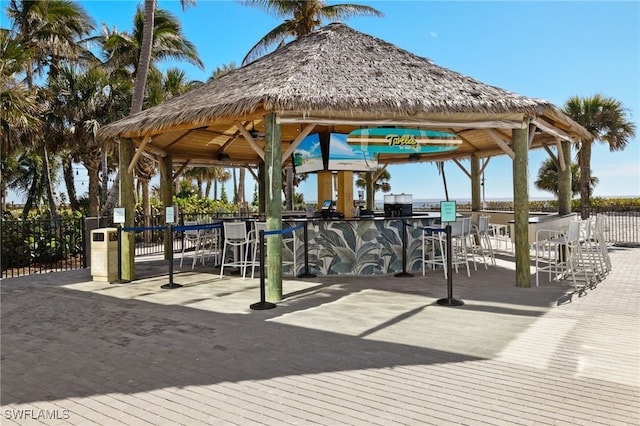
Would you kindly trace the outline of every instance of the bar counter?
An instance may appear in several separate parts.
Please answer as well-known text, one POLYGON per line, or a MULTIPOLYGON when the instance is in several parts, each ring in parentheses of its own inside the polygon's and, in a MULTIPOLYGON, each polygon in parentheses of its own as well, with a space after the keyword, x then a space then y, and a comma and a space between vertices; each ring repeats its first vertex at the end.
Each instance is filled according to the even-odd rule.
MULTIPOLYGON (((319 218, 283 219, 283 226, 296 227, 303 223, 307 224, 309 272, 318 275, 373 275, 403 272, 403 248, 406 248, 406 272, 422 271, 422 231, 425 226, 433 225, 440 217, 439 211, 433 213, 402 217, 361 217, 349 219, 323 219, 319 218), (406 230, 405 245, 403 245, 403 234, 406 230)), ((295 239, 296 267, 295 276, 305 272, 304 229, 297 229, 295 239)), ((292 247, 287 247, 283 252, 283 262, 290 262, 293 255, 292 247)))

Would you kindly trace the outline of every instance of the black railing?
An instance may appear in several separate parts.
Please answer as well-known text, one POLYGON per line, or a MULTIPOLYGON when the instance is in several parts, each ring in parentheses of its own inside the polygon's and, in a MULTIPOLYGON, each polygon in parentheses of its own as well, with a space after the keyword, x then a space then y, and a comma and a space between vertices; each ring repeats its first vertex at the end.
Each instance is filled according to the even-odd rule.
POLYGON ((617 207, 607 206, 603 207, 592 208, 592 216, 597 215, 598 219, 602 221, 603 231, 606 243, 624 246, 640 246, 640 206, 634 207, 617 207))
MULTIPOLYGON (((0 265, 3 278, 58 271, 86 268, 90 260, 90 233, 92 229, 114 226, 112 220, 103 218, 66 218, 54 220, 2 220, 1 231, 1 254, 0 265)), ((597 215, 602 222, 605 239, 610 244, 630 246, 640 246, 640 206, 628 207, 600 206, 592 209, 592 215, 597 215)), ((135 255, 140 256, 164 253, 164 231, 158 228, 136 232, 135 240, 136 244, 135 255)), ((196 221, 200 223, 213 223, 225 219, 243 219, 239 215, 232 213, 201 213, 199 214, 179 214, 179 224, 189 221, 196 221)), ((136 216, 135 226, 142 228, 156 228, 165 225, 164 215, 156 215, 148 217, 136 216)), ((174 233, 173 247, 175 252, 182 251, 184 244, 186 250, 192 249, 182 233, 174 233)))
POLYGON ((82 218, 66 218, 53 220, 3 220, 1 227, 2 238, 1 253, 1 260, 2 278, 56 271, 62 271, 86 267, 84 244, 85 237, 82 218))

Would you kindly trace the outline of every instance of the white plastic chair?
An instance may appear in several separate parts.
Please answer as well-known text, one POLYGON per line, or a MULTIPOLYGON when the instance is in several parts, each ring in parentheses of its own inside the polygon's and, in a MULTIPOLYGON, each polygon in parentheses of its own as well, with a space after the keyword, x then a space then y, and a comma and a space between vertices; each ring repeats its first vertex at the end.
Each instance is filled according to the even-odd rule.
MULTIPOLYGON (((204 241, 201 237, 201 232, 197 229, 186 229, 184 232, 184 237, 182 251, 181 256, 180 267, 182 267, 186 249, 188 245, 189 246, 194 248, 194 254, 192 262, 192 270, 197 262, 197 261, 200 256, 202 259, 202 263, 204 266, 204 256, 205 248, 204 241)), ((198 225, 197 221, 185 221, 184 224, 186 226, 194 226, 198 225)))
MULTIPOLYGON (((259 231, 266 231, 266 222, 253 222, 253 229, 249 233, 248 240, 249 238, 249 244, 252 249, 252 258, 249 260, 247 257, 245 260, 247 267, 251 267, 251 278, 254 279, 255 268, 259 266, 258 250, 259 242, 259 231)), ((264 254, 261 250, 261 255, 265 255, 264 254)), ((243 280, 245 276, 243 272, 243 280)), ((248 256, 248 250, 246 255, 248 256)), ((246 274, 246 267, 245 272, 246 274)))
POLYGON ((283 264, 290 265, 292 266, 292 275, 296 276, 297 272, 297 240, 296 231, 292 231, 284 234, 282 239, 284 247, 288 247, 291 243, 292 261, 284 261, 283 259, 283 264))
POLYGON ((501 250, 502 243, 504 243, 504 251, 511 253, 513 252, 513 244, 510 237, 509 226, 504 224, 489 223, 489 237, 496 241, 496 249, 501 250))
MULTIPOLYGON (((454 265, 456 269, 456 274, 458 271, 458 266, 463 264, 466 266, 468 275, 470 278, 469 258, 469 254, 467 245, 467 241, 469 237, 471 217, 462 217, 451 224, 452 246, 452 265, 454 265)), ((472 257, 476 271, 475 258, 472 257)))
POLYGON ((609 256, 608 249, 604 235, 603 219, 601 214, 597 214, 595 219, 593 232, 593 236, 600 248, 603 258, 605 264, 606 272, 610 272, 612 269, 612 264, 609 256))
POLYGON ((594 278, 594 265, 590 257, 586 254, 581 231, 583 224, 581 220, 572 220, 566 231, 543 229, 537 231, 535 244, 536 256, 536 286, 539 286, 539 272, 547 271, 550 279, 559 280, 570 276, 574 285, 574 289, 578 292, 591 285, 594 278), (578 285, 577 276, 583 276, 584 285, 578 285))
POLYGON ((443 268, 445 279, 447 278, 445 243, 446 234, 442 228, 434 227, 424 227, 422 234, 422 275, 424 276, 426 272, 426 266, 430 265, 432 270, 438 266, 443 268), (429 256, 426 255, 429 251, 429 256))
POLYGON ((221 232, 220 228, 210 228, 199 230, 199 236, 200 240, 199 242, 202 252, 202 259, 204 265, 204 257, 206 252, 207 258, 207 262, 212 256, 214 259, 214 263, 217 264, 220 260, 219 258, 221 253, 220 246, 220 236, 221 232))
POLYGON ((566 249, 567 239, 566 232, 556 229, 537 229, 534 245, 535 255, 536 286, 539 286, 539 274, 542 272, 547 272, 549 281, 561 279, 568 269, 568 265, 566 257, 566 249))
MULTIPOLYGON (((457 274, 460 265, 465 265, 467 270, 467 274, 470 278, 470 273, 466 241, 464 240, 469 236, 464 231, 465 226, 467 226, 466 220, 461 219, 451 223, 452 251, 450 255, 446 250, 446 233, 441 227, 439 232, 435 232, 430 236, 425 235, 425 231, 423 231, 423 275, 424 273, 424 265, 427 264, 434 266, 442 265, 445 270, 445 278, 447 277, 446 264, 447 256, 451 255, 451 263, 455 268, 457 274), (430 241, 432 250, 438 247, 442 256, 437 255, 437 253, 432 253, 431 259, 425 259, 425 244, 430 241)), ((446 226, 443 223, 442 227, 446 226)))
POLYGON ((472 225, 471 233, 470 234, 473 254, 481 257, 486 269, 487 265, 486 257, 488 256, 494 266, 495 264, 495 258, 490 238, 489 237, 489 223, 490 217, 486 215, 480 215, 479 218, 478 225, 472 225))
MULTIPOLYGON (((252 256, 251 260, 247 259, 247 267, 251 267, 251 278, 254 279, 255 268, 259 266, 258 250, 259 242, 259 233, 261 230, 266 231, 266 222, 254 222, 254 229, 249 232, 249 239, 252 250, 252 256)), ((295 235, 295 231, 287 234, 283 234, 283 243, 285 246, 290 243, 292 244, 292 253, 293 259, 290 261, 282 261, 283 265, 292 265, 293 269, 293 275, 295 275, 297 270, 297 261, 296 263, 297 252, 296 247, 297 243, 297 239, 295 235)))
POLYGON ((244 278, 246 271, 246 254, 249 249, 249 240, 245 222, 225 222, 223 224, 224 232, 222 258, 220 276, 222 279, 225 266, 240 268, 243 278, 244 278), (229 247, 233 250, 233 256, 232 260, 228 260, 227 251, 229 247))

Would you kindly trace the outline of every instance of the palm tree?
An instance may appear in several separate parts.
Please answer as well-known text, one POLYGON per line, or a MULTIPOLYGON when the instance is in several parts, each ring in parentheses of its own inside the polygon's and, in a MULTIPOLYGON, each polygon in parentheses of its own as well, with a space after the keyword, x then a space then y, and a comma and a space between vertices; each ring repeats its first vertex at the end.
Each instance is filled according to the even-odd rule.
MULTIPOLYGON (((377 171, 373 174, 378 178, 372 181, 374 193, 380 191, 386 193, 391 191, 390 178, 391 178, 390 174, 388 170, 381 167, 378 167, 377 171)), ((366 176, 368 172, 366 173, 356 173, 357 177, 355 183, 356 187, 361 188, 366 188, 367 184, 366 176)))
MULTIPOLYGON (((149 70, 154 68, 154 63, 167 59, 177 59, 184 60, 201 68, 205 67, 198 56, 196 46, 185 38, 178 20, 170 12, 160 9, 156 10, 156 0, 144 0, 144 10, 139 7, 134 18, 133 34, 113 32, 103 29, 103 35, 99 38, 108 64, 117 66, 121 70, 128 69, 135 80, 134 87, 134 93, 131 105, 130 114, 142 111, 145 91, 149 70)), ((103 215, 109 215, 119 191, 119 175, 117 175, 109 195, 103 215)), ((142 159, 143 164, 137 169, 143 171, 144 176, 150 175, 149 169, 154 166, 142 159)), ((190 5, 195 5, 195 0, 181 0, 183 9, 190 5)), ((144 196, 145 187, 143 184, 143 199, 150 199, 144 196)), ((145 189, 148 193, 148 184, 145 189)))
MULTIPOLYGON (((139 7, 134 20, 134 27, 133 38, 138 53, 135 57, 134 75, 135 79, 134 94, 131 107, 131 114, 142 111, 143 102, 148 73, 154 59, 174 58, 185 59, 201 68, 203 65, 197 54, 195 46, 184 37, 177 19, 167 11, 159 10, 156 17, 156 0, 145 0, 143 12, 139 7)), ((181 0, 183 10, 189 5, 195 5, 195 0, 181 0)))
POLYGON ((25 46, 11 34, 8 30, 0 29, 0 160, 1 164, 0 181, 1 205, 4 211, 6 204, 6 192, 9 182, 13 179, 12 172, 16 171, 14 154, 22 149, 33 146, 33 141, 39 139, 42 128, 39 115, 44 111, 44 106, 37 101, 35 89, 30 90, 18 77, 26 69, 30 59, 29 53, 25 46))
POLYGON ((368 15, 382 17, 382 13, 369 6, 353 4, 347 4, 327 5, 325 0, 242 0, 242 4, 263 9, 279 18, 284 18, 284 22, 274 28, 252 47, 243 60, 242 64, 244 65, 256 59, 265 53, 274 45, 282 46, 288 38, 296 39, 308 34, 321 26, 324 19, 332 21, 343 20, 356 16, 368 15))
POLYGON ((445 201, 449 201, 448 187, 446 177, 445 171, 444 167, 445 163, 444 161, 439 161, 435 163, 439 174, 442 176, 444 189, 445 193, 445 201))
POLYGON ((47 179, 44 175, 45 171, 43 158, 34 150, 28 149, 18 156, 16 164, 16 168, 13 174, 12 179, 8 184, 9 187, 19 192, 25 193, 27 196, 23 210, 22 215, 26 220, 30 211, 35 207, 39 213, 44 201, 46 202, 47 194, 46 185, 48 185, 49 180, 54 181, 56 172, 57 162, 52 160, 48 169, 51 174, 47 179))
MULTIPOLYGON (((87 36, 94 27, 93 21, 79 4, 63 0, 35 1, 19 0, 11 0, 7 9, 7 14, 12 21, 12 29, 18 42, 22 44, 29 53, 30 60, 25 69, 27 88, 32 91, 34 87, 34 76, 39 75, 46 71, 54 77, 58 71, 59 65, 62 60, 79 60, 86 50, 83 46, 82 38, 87 36)), ((51 217, 57 217, 57 212, 49 168, 50 161, 46 137, 36 141, 40 147, 44 167, 43 174, 51 217)))
POLYGON ((195 179, 197 183, 197 198, 203 198, 203 187, 205 180, 205 176, 208 172, 208 167, 189 167, 184 173, 185 178, 195 179))
MULTIPOLYGON (((537 188, 546 191, 550 192, 556 196, 558 196, 558 171, 556 162, 552 159, 546 159, 541 165, 538 171, 537 179, 534 183, 537 188)), ((572 180, 571 190, 573 196, 580 194, 580 169, 578 165, 574 163, 570 164, 572 180)), ((600 180, 597 177, 591 176, 590 189, 590 196, 600 180)))
POLYGON ((216 176, 214 180, 214 195, 213 199, 218 200, 218 199, 223 200, 223 198, 226 198, 226 193, 223 185, 221 190, 220 199, 218 195, 218 183, 224 183, 230 180, 232 176, 230 172, 223 168, 216 167, 216 176), (222 196, 224 192, 224 197, 222 196))
POLYGON ((45 110, 37 100, 35 90, 28 87, 17 77, 27 69, 30 62, 30 55, 25 45, 11 35, 8 30, 0 29, 0 105, 1 109, 0 120, 0 135, 2 158, 13 153, 17 148, 30 145, 33 140, 37 138, 41 130, 39 114, 45 110))
POLYGON ((572 97, 566 101, 563 109, 566 114, 582 126, 592 135, 591 139, 577 141, 578 153, 578 163, 580 171, 581 216, 584 220, 590 216, 590 194, 591 172, 590 168, 592 143, 596 141, 607 143, 611 151, 624 150, 635 134, 636 124, 627 119, 627 115, 622 103, 615 99, 597 94, 588 98, 572 97))
POLYGON ((79 207, 75 199, 73 174, 71 162, 82 162, 87 169, 89 178, 89 215, 94 216, 99 214, 100 173, 103 163, 105 147, 96 141, 96 134, 99 127, 111 118, 115 109, 122 111, 130 86, 125 83, 123 87, 119 85, 120 81, 111 77, 110 73, 102 67, 95 67, 83 69, 70 65, 61 67, 55 79, 50 78, 47 88, 51 96, 48 118, 48 122, 52 140, 61 140, 59 147, 70 155, 63 156, 63 169, 70 202, 74 210, 79 207))

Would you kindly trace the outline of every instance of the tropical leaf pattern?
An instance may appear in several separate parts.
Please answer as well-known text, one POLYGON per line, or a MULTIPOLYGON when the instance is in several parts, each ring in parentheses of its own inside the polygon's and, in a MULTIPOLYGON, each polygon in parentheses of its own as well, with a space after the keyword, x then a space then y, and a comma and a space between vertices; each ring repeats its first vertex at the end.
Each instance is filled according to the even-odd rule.
MULTIPOLYGON (((406 250, 406 271, 422 271, 422 231, 425 226, 433 225, 433 219, 425 218, 410 219, 336 220, 308 221, 307 225, 309 273, 323 275, 349 274, 354 275, 372 275, 396 273, 403 271, 403 250, 406 250)), ((305 272, 304 231, 297 229, 295 238, 297 267, 296 274, 305 272)), ((293 255, 293 245, 287 245, 283 251, 283 260, 291 260, 293 255)), ((300 222, 292 222, 289 226, 296 226, 300 222)))

